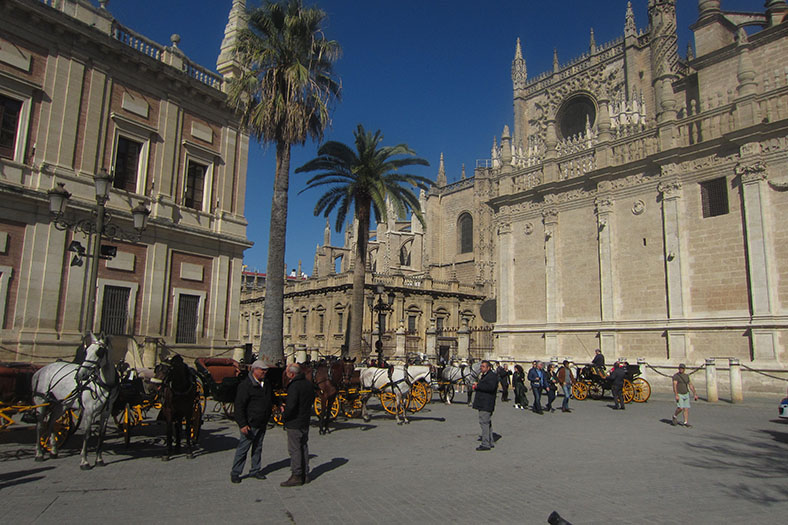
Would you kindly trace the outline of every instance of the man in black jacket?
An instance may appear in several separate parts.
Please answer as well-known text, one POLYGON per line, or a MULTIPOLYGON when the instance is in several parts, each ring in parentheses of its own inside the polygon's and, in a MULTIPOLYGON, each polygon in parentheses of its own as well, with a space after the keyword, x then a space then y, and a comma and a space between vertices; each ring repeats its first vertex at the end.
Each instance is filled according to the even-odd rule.
POLYGON ((485 360, 480 363, 480 375, 478 381, 473 384, 473 388, 476 393, 474 397, 473 408, 478 410, 481 429, 481 445, 475 450, 480 451, 489 451, 494 445, 492 438, 491 423, 491 418, 494 411, 499 380, 498 376, 491 369, 491 365, 489 361, 485 360))
POLYGON ((504 402, 508 402, 508 394, 510 382, 510 377, 512 373, 508 368, 507 364, 501 365, 499 364, 496 372, 499 377, 500 384, 502 391, 502 396, 501 400, 504 402))
POLYGON ((240 430, 240 438, 238 443, 231 473, 231 483, 240 483, 248 451, 252 449, 249 477, 260 479, 266 479, 261 470, 261 462, 262 444, 268 421, 271 415, 273 400, 273 389, 269 381, 265 381, 265 377, 268 367, 267 363, 259 359, 253 363, 249 374, 238 386, 235 402, 235 418, 240 430))
POLYGON ((286 487, 302 485, 309 482, 308 473, 308 435, 311 413, 315 397, 313 385, 305 379, 305 375, 298 364, 289 364, 286 370, 286 374, 290 381, 287 388, 287 395, 283 418, 288 440, 288 451, 291 458, 291 477, 279 485, 286 487))
POLYGON ((624 364, 616 362, 608 377, 611 382, 611 388, 615 404, 614 409, 625 410, 625 405, 623 397, 623 386, 626 375, 626 368, 624 364))

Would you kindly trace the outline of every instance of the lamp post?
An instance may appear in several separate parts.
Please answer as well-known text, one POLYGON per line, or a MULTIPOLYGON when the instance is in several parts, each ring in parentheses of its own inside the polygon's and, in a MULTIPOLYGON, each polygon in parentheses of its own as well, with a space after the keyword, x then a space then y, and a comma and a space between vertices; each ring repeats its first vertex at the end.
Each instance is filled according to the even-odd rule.
POLYGON ((92 254, 87 256, 79 243, 72 243, 77 254, 74 259, 80 262, 83 255, 92 259, 88 291, 86 320, 87 330, 91 330, 94 322, 99 259, 112 257, 102 255, 101 246, 102 238, 123 241, 138 242, 147 224, 147 220, 150 210, 141 202, 131 210, 136 235, 128 233, 111 222, 112 216, 105 208, 106 203, 109 199, 109 192, 113 178, 103 167, 94 177, 95 198, 97 205, 90 218, 71 219, 65 218, 65 211, 71 195, 65 188, 65 183, 57 183, 57 187, 49 191, 50 213, 55 227, 62 231, 69 230, 85 234, 91 237, 95 236, 92 254))
POLYGON ((368 297, 368 303, 372 309, 378 316, 378 323, 379 327, 378 340, 375 345, 378 356, 378 366, 382 366, 383 362, 383 346, 382 337, 385 330, 385 322, 386 314, 393 310, 393 304, 396 296, 393 291, 389 291, 384 302, 385 286, 379 283, 375 288, 375 292, 377 295, 377 302, 373 305, 373 297, 368 297))

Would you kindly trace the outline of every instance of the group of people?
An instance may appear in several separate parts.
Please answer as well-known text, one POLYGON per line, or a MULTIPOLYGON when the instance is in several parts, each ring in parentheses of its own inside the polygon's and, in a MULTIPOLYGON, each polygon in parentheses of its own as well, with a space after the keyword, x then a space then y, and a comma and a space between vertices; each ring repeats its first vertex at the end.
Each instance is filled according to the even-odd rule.
POLYGON ((507 403, 510 378, 514 391, 514 408, 524 410, 528 408, 528 404, 526 381, 530 384, 531 391, 534 397, 532 409, 536 414, 544 414, 544 411, 555 412, 553 405, 560 387, 564 395, 561 408, 562 412, 571 412, 569 401, 575 376, 570 367, 569 361, 564 360, 560 368, 551 362, 545 370, 544 362, 538 361, 533 361, 531 369, 526 374, 522 366, 517 363, 514 367, 514 373, 508 370, 508 365, 499 365, 495 372, 502 390, 502 401, 507 403), (547 396, 547 405, 543 408, 541 402, 543 394, 547 396))
MULTIPOLYGON (((261 463, 263 438, 273 409, 274 393, 271 382, 266 380, 266 374, 271 365, 259 358, 251 366, 250 373, 238 386, 235 402, 235 418, 240 430, 240 435, 231 471, 231 483, 240 483, 247 456, 251 448, 251 464, 248 477, 258 479, 266 479, 261 463)), ((291 363, 286 369, 285 373, 289 381, 287 388, 287 396, 282 415, 285 428, 287 432, 288 451, 291 463, 291 475, 289 479, 281 483, 282 487, 300 486, 309 482, 308 459, 308 436, 312 407, 315 397, 313 385, 307 381, 300 365, 291 363)))

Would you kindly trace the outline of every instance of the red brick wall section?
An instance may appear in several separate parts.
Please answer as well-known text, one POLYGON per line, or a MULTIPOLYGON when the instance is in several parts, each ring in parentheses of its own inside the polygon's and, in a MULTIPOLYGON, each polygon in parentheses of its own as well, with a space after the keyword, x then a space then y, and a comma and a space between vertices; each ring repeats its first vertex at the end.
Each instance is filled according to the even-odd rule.
POLYGON ((8 266, 12 268, 12 274, 9 284, 9 289, 7 295, 7 301, 5 305, 0 305, 0 308, 5 308, 5 318, 4 325, 0 328, 5 329, 13 328, 13 317, 18 289, 20 266, 25 233, 25 224, 11 221, 0 221, 0 231, 8 233, 8 239, 6 250, 0 253, 0 265, 4 266, 8 266))
POLYGON ((81 170, 83 164, 82 159, 82 153, 84 148, 85 124, 89 107, 89 95, 91 87, 92 71, 86 67, 83 83, 80 104, 80 109, 76 132, 77 136, 75 145, 74 166, 75 171, 81 170))
MULTIPOLYGON (((173 312, 174 304, 173 289, 180 288, 204 292, 206 293, 205 302, 203 306, 203 316, 202 323, 204 332, 205 324, 209 311, 212 266, 213 260, 210 258, 174 251, 172 253, 170 272, 170 288, 168 296, 167 317, 167 334, 174 337, 175 333, 174 326, 174 316, 173 312), (182 279, 180 275, 181 265, 184 262, 203 266, 203 281, 199 282, 182 279)), ((203 337, 202 333, 197 337, 203 337)))
MULTIPOLYGON (((158 128, 158 121, 161 101, 155 97, 130 88, 120 83, 119 83, 116 78, 112 86, 112 91, 110 99, 110 112, 106 117, 109 121, 110 125, 107 131, 107 139, 105 143, 105 150, 103 154, 103 166, 109 168, 112 164, 113 143, 115 134, 116 127, 111 118, 111 113, 113 112, 135 121, 154 128, 158 128), (147 119, 144 119, 138 115, 122 109, 123 94, 127 92, 135 98, 144 98, 149 106, 149 114, 147 119)), ((150 165, 155 156, 156 141, 151 141, 149 150, 147 171, 150 172, 150 165)))

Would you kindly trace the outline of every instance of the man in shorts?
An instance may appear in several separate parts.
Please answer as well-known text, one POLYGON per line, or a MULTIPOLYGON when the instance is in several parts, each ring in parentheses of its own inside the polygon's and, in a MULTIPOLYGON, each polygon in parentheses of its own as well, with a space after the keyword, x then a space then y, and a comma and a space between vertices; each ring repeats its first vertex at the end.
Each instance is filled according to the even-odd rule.
POLYGON ((686 365, 681 363, 678 368, 678 372, 672 376, 673 389, 677 405, 676 410, 672 418, 671 424, 675 426, 679 423, 677 419, 678 415, 683 412, 683 425, 687 428, 692 428, 688 422, 690 403, 690 390, 692 393, 696 402, 698 398, 694 385, 691 382, 689 375, 685 373, 686 365))

